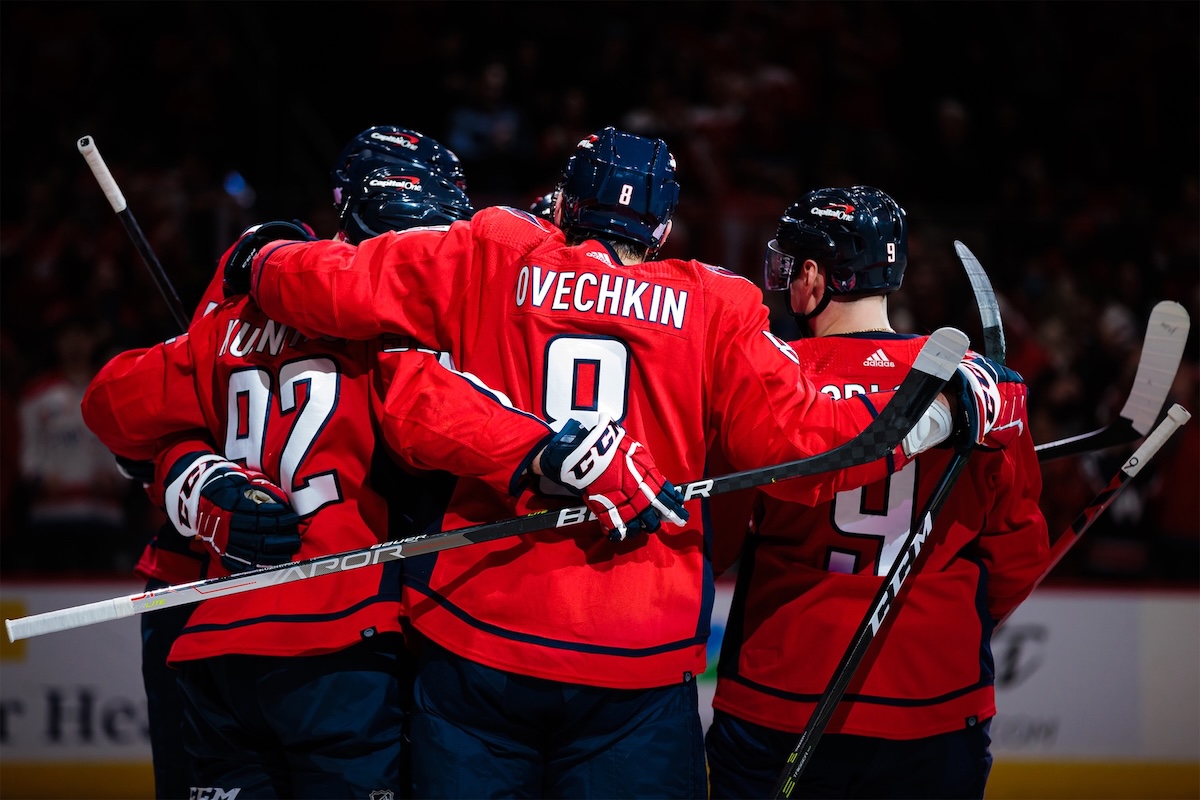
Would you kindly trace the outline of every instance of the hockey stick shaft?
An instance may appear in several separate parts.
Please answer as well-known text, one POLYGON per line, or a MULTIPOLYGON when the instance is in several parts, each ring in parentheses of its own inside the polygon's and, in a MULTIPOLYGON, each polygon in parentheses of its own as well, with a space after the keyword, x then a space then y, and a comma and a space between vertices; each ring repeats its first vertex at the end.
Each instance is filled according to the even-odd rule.
POLYGON ((189 325, 189 319, 174 287, 129 208, 123 195, 91 136, 82 136, 77 143, 77 147, 90 168, 97 182, 139 253, 181 330, 186 331, 189 325))
MULTIPOLYGON (((899 605, 898 595, 905 580, 918 571, 924 560, 922 556, 928 549, 923 546, 932 531, 934 521, 954 485, 964 469, 971 450, 957 451, 939 480, 915 526, 909 531, 900 556, 892 565, 853 638, 850 646, 842 657, 788 759, 775 788, 775 797, 790 797, 798 779, 806 767, 837 706, 874 641, 887 614, 899 605)), ((961 242, 955 241, 956 250, 968 275, 982 324, 985 356, 1003 364, 1006 357, 1006 348, 999 308, 989 279, 979 262, 961 242)))
POLYGON ((908 534, 899 557, 894 561, 852 639, 851 644, 836 667, 810 718, 788 758, 773 793, 774 798, 790 798, 800 776, 809 763, 817 745, 855 673, 875 640, 888 614, 899 606, 899 594, 906 580, 920 569, 930 548, 924 547, 932 531, 934 521, 954 484, 964 468, 970 451, 966 450, 955 454, 939 481, 917 523, 908 534))
MULTIPOLYGON (((1151 459, 1155 456, 1170 437, 1191 418, 1191 414, 1181 405, 1175 403, 1168 411, 1166 416, 1127 460, 1106 486, 1072 522, 1068 528, 1057 538, 1051 548, 1048 564, 1035 582, 1034 589, 1041 583, 1074 545, 1151 459)), ((1010 610, 996 625, 1001 625, 1012 615, 1010 610)))
MULTIPOLYGON (((5 621, 11 641, 227 595, 354 569, 516 535, 568 527, 593 519, 585 506, 532 513, 488 524, 406 538, 373 546, 202 581, 165 587, 158 590, 5 621)), ((967 349, 967 336, 953 328, 943 328, 931 335, 910 372, 887 405, 862 432, 844 444, 820 454, 779 465, 747 470, 678 486, 687 501, 769 483, 857 466, 886 457, 904 438, 941 391, 967 349)))
POLYGON ((1149 432, 1154 426, 1166 401, 1181 360, 1190 328, 1190 318, 1183 305, 1172 301, 1161 301, 1152 308, 1131 390, 1117 420, 1104 428, 1035 446, 1039 461, 1043 462, 1134 442, 1149 432))

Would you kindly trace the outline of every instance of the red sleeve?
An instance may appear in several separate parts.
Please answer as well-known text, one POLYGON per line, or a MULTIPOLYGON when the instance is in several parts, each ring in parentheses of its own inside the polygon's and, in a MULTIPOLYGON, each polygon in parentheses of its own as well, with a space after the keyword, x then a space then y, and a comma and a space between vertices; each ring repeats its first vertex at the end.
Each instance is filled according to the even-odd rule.
MULTIPOLYGON (((711 295, 731 299, 715 315, 709 329, 708 360, 714 370, 705 383, 712 389, 714 414, 724 423, 717 426, 724 451, 739 470, 780 464, 821 453, 844 443, 862 431, 895 393, 883 392, 837 401, 820 391, 805 374, 792 347, 770 333, 766 306, 737 298, 738 294, 758 291, 748 280, 715 276, 729 284, 711 295)), ((858 467, 764 485, 763 490, 774 496, 810 505, 831 500, 836 493, 879 481, 908 462, 898 446, 892 456, 858 467)))
POLYGON ((1042 484, 1041 471, 1026 421, 1023 433, 1004 450, 999 468, 991 471, 988 476, 995 499, 977 543, 979 553, 988 570, 988 609, 994 619, 1001 619, 1029 595, 1049 562, 1049 547, 1047 523, 1039 507, 1042 484))
POLYGON ((518 494, 530 461, 554 433, 543 420, 512 407, 507 397, 485 386, 476 377, 441 366, 434 354, 415 350, 381 354, 381 369, 390 374, 381 416, 381 428, 390 448, 411 466, 425 470, 443 470, 462 477, 478 477, 503 493, 518 494))
POLYGON ((190 333, 151 348, 127 351, 116 356, 102 368, 87 388, 81 406, 85 423, 112 452, 125 458, 151 462, 184 431, 207 431, 209 426, 193 380, 195 368, 189 343, 190 333))
POLYGON ((356 245, 332 241, 271 243, 255 260, 252 294, 267 316, 290 325, 309 336, 330 335, 353 339, 369 339, 384 333, 405 333, 444 350, 451 350, 451 332, 442 326, 459 315, 451 313, 469 283, 475 247, 469 222, 460 222, 446 228, 427 228, 385 233, 356 245))

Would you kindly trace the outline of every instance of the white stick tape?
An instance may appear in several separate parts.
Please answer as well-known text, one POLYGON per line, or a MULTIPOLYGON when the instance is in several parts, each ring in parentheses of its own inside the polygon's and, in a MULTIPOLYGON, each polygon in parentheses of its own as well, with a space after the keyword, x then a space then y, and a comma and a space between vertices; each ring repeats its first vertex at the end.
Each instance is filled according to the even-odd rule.
POLYGON ((126 201, 110 171, 99 152, 92 137, 84 136, 77 141, 77 147, 87 162, 103 192, 108 199, 114 211, 119 214, 127 207, 126 201))

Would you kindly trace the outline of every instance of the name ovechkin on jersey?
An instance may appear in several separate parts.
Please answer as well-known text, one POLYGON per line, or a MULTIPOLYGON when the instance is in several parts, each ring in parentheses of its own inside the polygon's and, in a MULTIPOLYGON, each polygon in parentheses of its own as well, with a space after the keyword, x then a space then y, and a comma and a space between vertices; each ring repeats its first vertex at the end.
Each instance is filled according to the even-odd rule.
POLYGON ((599 275, 586 271, 558 271, 534 265, 523 265, 517 278, 516 303, 517 307, 547 308, 551 310, 601 314, 641 320, 679 329, 683 328, 688 295, 687 291, 627 276, 614 275, 607 273, 599 275))

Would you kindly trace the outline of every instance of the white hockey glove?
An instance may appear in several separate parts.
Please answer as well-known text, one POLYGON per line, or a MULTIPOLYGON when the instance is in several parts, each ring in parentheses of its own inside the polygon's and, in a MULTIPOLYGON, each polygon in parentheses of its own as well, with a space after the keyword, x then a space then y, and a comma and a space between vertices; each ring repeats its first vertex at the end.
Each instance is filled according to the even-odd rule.
POLYGON ((588 430, 576 420, 569 420, 541 452, 540 467, 544 476, 582 498, 587 506, 598 518, 611 540, 622 541, 630 536, 659 530, 662 518, 682 527, 689 517, 682 494, 661 475, 647 449, 629 436, 623 427, 603 417, 595 428, 588 430))
POLYGON ((182 535, 201 539, 231 573, 288 562, 301 546, 297 515, 291 507, 285 493, 263 474, 243 467, 213 454, 190 454, 178 460, 171 468, 166 489, 166 508, 171 521, 182 535))
POLYGON ((978 354, 970 353, 960 363, 947 386, 947 391, 956 392, 959 409, 951 442, 959 450, 977 446, 989 449, 1002 449, 1023 433, 1027 388, 1019 374, 999 363, 978 354))

